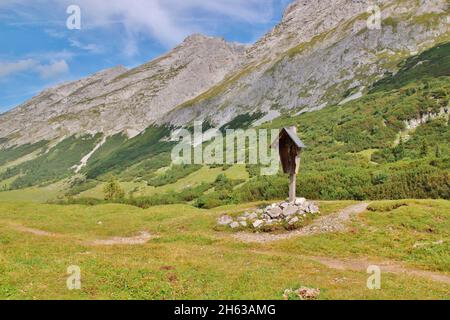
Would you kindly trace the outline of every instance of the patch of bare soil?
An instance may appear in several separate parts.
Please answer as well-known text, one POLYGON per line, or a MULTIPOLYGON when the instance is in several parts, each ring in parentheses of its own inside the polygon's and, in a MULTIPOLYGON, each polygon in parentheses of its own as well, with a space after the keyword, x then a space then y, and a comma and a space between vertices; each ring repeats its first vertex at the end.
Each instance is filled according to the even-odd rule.
POLYGON ((266 243, 289 239, 297 237, 309 236, 326 233, 337 232, 343 232, 347 230, 347 223, 355 216, 367 210, 369 203, 360 203, 346 208, 339 212, 318 218, 312 224, 300 229, 290 232, 281 234, 259 233, 248 233, 244 232, 235 234, 234 237, 238 240, 249 243, 266 243))
POLYGON ((11 227, 15 230, 20 232, 32 234, 37 236, 46 237, 54 237, 52 238, 60 237, 64 237, 63 235, 55 233, 53 233, 37 229, 31 228, 26 227, 21 225, 11 224, 11 227))
MULTIPOLYGON (((141 245, 146 243, 154 237, 151 234, 145 231, 141 231, 138 236, 132 237, 115 237, 108 239, 98 240, 94 240, 83 243, 92 246, 102 246, 125 245, 141 245)), ((36 236, 44 237, 59 238, 63 238, 67 236, 61 234, 53 233, 42 230, 27 227, 20 225, 14 224, 9 225, 15 230, 20 232, 32 234, 36 236)))
POLYGON ((149 233, 145 231, 141 231, 138 236, 132 237, 114 237, 109 239, 101 240, 96 240, 88 242, 89 245, 98 246, 104 246, 125 245, 141 245, 146 243, 154 237, 149 233))
POLYGON ((382 273, 404 274, 406 275, 427 278, 434 281, 443 283, 450 284, 450 277, 443 274, 428 271, 418 270, 408 268, 396 263, 390 262, 371 262, 365 259, 357 260, 353 259, 339 260, 327 257, 309 257, 307 258, 318 262, 329 268, 339 270, 361 271, 365 272, 369 266, 374 265, 380 267, 382 273))

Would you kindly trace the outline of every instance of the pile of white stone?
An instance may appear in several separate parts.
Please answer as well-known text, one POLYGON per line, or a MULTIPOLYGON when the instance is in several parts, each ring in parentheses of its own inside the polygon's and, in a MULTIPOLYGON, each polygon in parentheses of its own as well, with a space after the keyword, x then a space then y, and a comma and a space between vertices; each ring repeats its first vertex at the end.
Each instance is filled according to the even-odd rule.
POLYGON ((276 204, 276 203, 263 209, 259 209, 252 213, 247 212, 235 219, 228 215, 221 216, 217 222, 219 226, 227 226, 233 229, 246 228, 252 227, 257 230, 267 226, 286 225, 291 227, 294 226, 309 216, 314 216, 320 213, 319 207, 314 202, 309 202, 304 198, 297 198, 294 203, 284 202, 276 204))

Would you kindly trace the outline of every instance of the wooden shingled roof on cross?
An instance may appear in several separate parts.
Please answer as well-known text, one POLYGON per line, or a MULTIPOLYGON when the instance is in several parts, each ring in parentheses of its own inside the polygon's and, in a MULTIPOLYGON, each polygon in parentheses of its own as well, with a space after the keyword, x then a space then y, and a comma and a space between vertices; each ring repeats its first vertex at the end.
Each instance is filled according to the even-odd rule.
POLYGON ((307 148, 303 141, 298 137, 296 127, 286 127, 288 128, 283 128, 280 132, 278 136, 273 143, 272 142, 271 148, 277 148, 280 140, 286 133, 289 136, 292 141, 298 148, 303 149, 307 148))
POLYGON ((280 132, 278 136, 272 144, 271 148, 278 149, 284 173, 289 174, 290 178, 289 191, 289 200, 292 204, 296 199, 296 176, 299 172, 300 162, 300 157, 302 150, 306 148, 306 146, 298 136, 297 133, 297 128, 294 126, 292 127, 283 128, 280 132))

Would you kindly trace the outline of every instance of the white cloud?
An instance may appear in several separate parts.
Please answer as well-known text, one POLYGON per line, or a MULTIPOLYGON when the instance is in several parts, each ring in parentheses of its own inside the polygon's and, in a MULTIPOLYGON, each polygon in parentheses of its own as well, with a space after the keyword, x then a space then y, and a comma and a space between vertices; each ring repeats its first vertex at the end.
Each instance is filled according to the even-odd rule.
POLYGON ((54 78, 63 74, 68 73, 69 69, 69 67, 66 61, 64 60, 60 60, 46 65, 40 65, 36 67, 36 70, 39 74, 41 78, 46 79, 54 78))
POLYGON ((0 62, 0 78, 4 78, 15 75, 21 73, 38 73, 41 78, 46 79, 54 78, 60 75, 67 73, 69 70, 69 66, 65 60, 60 60, 52 62, 47 64, 43 64, 34 59, 27 59, 23 60, 19 60, 14 62, 0 62))
POLYGON ((36 65, 37 63, 35 60, 31 59, 24 59, 26 60, 21 60, 14 62, 0 62, 0 78, 9 76, 10 75, 23 72, 32 70, 36 65))
POLYGON ((91 44, 93 43, 87 44, 81 43, 80 41, 73 39, 69 39, 69 44, 70 42, 71 47, 77 48, 82 50, 87 51, 94 54, 99 54, 104 52, 104 49, 100 46, 96 44, 91 44))
MULTIPOLYGON (((126 0, 77 0, 76 4, 81 7, 81 32, 91 29, 98 29, 109 31, 116 36, 118 41, 125 42, 123 47, 125 52, 131 55, 138 52, 138 45, 142 38, 153 39, 167 47, 171 47, 179 43, 188 35, 199 32, 208 34, 212 32, 211 28, 219 30, 223 22, 249 23, 254 24, 266 23, 273 20, 275 16, 275 7, 287 0, 126 0), (122 26, 122 30, 116 28, 122 26)), ((25 19, 19 19, 27 22, 60 21, 59 25, 65 22, 68 16, 65 14, 67 6, 73 4, 73 0, 48 0, 44 1, 28 0, 6 0, 5 7, 15 9, 20 8, 20 15, 30 15, 25 19)), ((97 49, 89 43, 86 48, 91 52, 97 49)), ((54 36, 60 36, 52 31, 48 32, 54 36)))
POLYGON ((273 18, 273 4, 275 0, 229 0, 225 1, 213 0, 131 0, 127 1, 119 0, 111 0, 107 2, 100 0, 79 0, 78 3, 81 7, 82 23, 86 25, 105 27, 109 24, 120 22, 125 28, 129 35, 135 36, 141 33, 149 35, 164 44, 170 46, 178 43, 189 34, 196 32, 208 32, 204 28, 205 17, 209 17, 213 20, 225 19, 251 23, 263 23, 273 18))

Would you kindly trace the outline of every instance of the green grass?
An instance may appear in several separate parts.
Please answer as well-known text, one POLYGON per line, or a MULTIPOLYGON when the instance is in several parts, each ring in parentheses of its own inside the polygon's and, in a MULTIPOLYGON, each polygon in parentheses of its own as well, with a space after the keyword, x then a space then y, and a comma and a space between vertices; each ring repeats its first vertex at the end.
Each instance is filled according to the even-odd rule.
MULTIPOLYGON (((176 182, 158 187, 149 186, 144 182, 120 182, 120 184, 127 194, 131 191, 135 190, 134 195, 135 197, 142 196, 152 196, 158 194, 164 194, 172 191, 179 192, 187 188, 195 187, 200 185, 203 183, 213 183, 220 174, 224 173, 228 178, 236 180, 240 179, 247 180, 250 178, 244 166, 236 165, 224 171, 221 167, 215 168, 203 167, 184 178, 180 179, 176 182)), ((104 196, 103 191, 104 183, 98 185, 94 188, 81 193, 77 197, 84 198, 93 198, 102 199, 104 196)))
MULTIPOLYGON (((373 208, 383 207, 383 211, 373 211, 362 214, 349 233, 301 238, 270 244, 243 244, 232 239, 229 234, 219 233, 213 230, 217 217, 224 213, 241 212, 259 203, 223 207, 212 210, 201 210, 185 205, 155 207, 145 210, 123 205, 104 205, 92 207, 76 206, 64 206, 24 203, 0 203, 0 210, 0 298, 11 299, 281 299, 285 289, 305 286, 321 288, 320 299, 448 299, 449 285, 407 275, 382 274, 382 290, 374 291, 366 289, 367 273, 330 269, 311 259, 310 256, 327 255, 337 257, 367 257, 376 261, 393 260, 411 267, 443 272, 449 275, 449 267, 444 262, 449 260, 448 245, 412 250, 415 241, 431 241, 449 238, 449 218, 450 206, 448 201, 407 201, 408 206, 399 207, 376 203, 373 208), (159 236, 146 244, 137 246, 92 247, 82 242, 116 236, 132 236, 145 229, 159 236), (81 268, 82 291, 70 291, 66 289, 67 266, 77 265, 81 268), (41 237, 17 231, 13 225, 21 225, 60 234, 58 238, 41 237)), ((320 204, 325 215, 350 203, 330 202, 320 204)))
POLYGON ((67 187, 63 181, 62 181, 43 187, 33 187, 17 190, 6 191, 0 192, 0 202, 7 202, 14 201, 23 202, 27 202, 44 203, 48 201, 55 200, 56 198, 64 196, 67 187))

